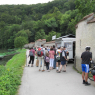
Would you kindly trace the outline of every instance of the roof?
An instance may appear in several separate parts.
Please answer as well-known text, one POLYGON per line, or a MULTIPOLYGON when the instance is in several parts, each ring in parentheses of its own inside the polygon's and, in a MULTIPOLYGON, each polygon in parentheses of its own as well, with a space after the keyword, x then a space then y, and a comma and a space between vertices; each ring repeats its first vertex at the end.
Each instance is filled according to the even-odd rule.
POLYGON ((28 44, 35 44, 35 42, 31 42, 28 44))
POLYGON ((47 40, 45 39, 41 39, 45 41, 47 40))
POLYGON ((94 15, 94 13, 92 13, 84 17, 83 18, 83 19, 78 22, 75 26, 77 28, 79 23, 85 20, 94 15))
POLYGON ((94 23, 95 21, 95 16, 93 19, 86 23, 90 24, 88 23, 94 23))
POLYGON ((35 40, 38 41, 46 41, 46 39, 37 39, 39 40, 35 40))
POLYGON ((63 38, 75 38, 75 35, 71 34, 67 35, 61 37, 63 38))

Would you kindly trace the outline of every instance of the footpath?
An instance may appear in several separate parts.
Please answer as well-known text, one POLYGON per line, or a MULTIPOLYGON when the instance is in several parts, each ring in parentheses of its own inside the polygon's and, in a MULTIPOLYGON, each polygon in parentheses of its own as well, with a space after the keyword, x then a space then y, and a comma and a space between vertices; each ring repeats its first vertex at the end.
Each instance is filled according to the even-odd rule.
MULTIPOLYGON (((95 87, 93 85, 87 86, 85 86, 82 82, 81 74, 77 73, 74 69, 73 71, 73 64, 68 64, 67 68, 67 72, 56 73, 56 70, 54 69, 49 72, 45 71, 46 72, 42 72, 40 71, 39 73, 39 67, 37 67, 35 66, 36 60, 35 58, 34 67, 27 67, 27 66, 29 59, 30 58, 27 58, 26 65, 23 72, 22 80, 18 93, 18 95, 95 95, 95 87)), ((28 49, 26 53, 28 56, 29 51, 28 49)), ((88 82, 90 82, 89 79, 88 82)), ((46 69, 45 66, 44 68, 46 69)))

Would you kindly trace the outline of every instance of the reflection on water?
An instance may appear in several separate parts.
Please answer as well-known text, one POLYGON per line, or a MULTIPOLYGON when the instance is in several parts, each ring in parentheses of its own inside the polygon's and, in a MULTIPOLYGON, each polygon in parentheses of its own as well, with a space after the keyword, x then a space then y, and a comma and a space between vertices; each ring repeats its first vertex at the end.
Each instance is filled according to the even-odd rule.
POLYGON ((6 65, 6 64, 8 61, 9 60, 15 55, 11 55, 6 57, 5 57, 2 59, 0 59, 0 65, 6 65))

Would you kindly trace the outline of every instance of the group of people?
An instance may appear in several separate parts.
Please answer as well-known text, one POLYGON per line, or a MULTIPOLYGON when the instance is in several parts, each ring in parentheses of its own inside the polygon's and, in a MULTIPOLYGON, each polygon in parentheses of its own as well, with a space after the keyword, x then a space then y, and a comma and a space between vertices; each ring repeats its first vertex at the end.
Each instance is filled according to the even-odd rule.
MULTIPOLYGON (((30 60, 28 66, 29 66, 32 60, 32 64, 31 66, 33 67, 35 55, 39 61, 39 71, 45 72, 44 65, 46 65, 46 70, 49 71, 53 69, 57 69, 56 70, 59 74, 62 70, 62 66, 64 66, 64 68, 63 72, 66 72, 66 64, 68 60, 68 57, 69 53, 66 48, 67 47, 61 47, 55 48, 55 46, 50 47, 46 47, 44 48, 42 44, 41 47, 34 48, 32 47, 29 52, 30 60), (60 69, 59 67, 60 64, 60 69)), ((90 51, 90 47, 87 46, 85 49, 87 51, 85 51, 81 54, 81 58, 82 62, 81 60, 82 74, 83 84, 88 85, 90 85, 90 83, 88 83, 88 77, 89 67, 89 63, 92 59, 92 53, 90 51)))
POLYGON ((39 71, 45 72, 43 71, 45 71, 44 66, 45 65, 46 65, 46 69, 48 72, 53 69, 57 69, 56 70, 59 74, 62 70, 62 66, 64 66, 64 68, 63 72, 67 72, 66 71, 67 60, 68 62, 67 58, 69 57, 67 57, 69 53, 66 48, 64 45, 64 47, 60 47, 56 48, 55 47, 54 45, 50 47, 46 46, 48 47, 44 47, 42 44, 41 47, 32 48, 34 47, 32 47, 29 52, 30 59, 29 62, 28 67, 31 63, 32 60, 32 65, 31 66, 33 67, 35 55, 39 61, 39 71), (60 69, 59 67, 60 64, 60 69))

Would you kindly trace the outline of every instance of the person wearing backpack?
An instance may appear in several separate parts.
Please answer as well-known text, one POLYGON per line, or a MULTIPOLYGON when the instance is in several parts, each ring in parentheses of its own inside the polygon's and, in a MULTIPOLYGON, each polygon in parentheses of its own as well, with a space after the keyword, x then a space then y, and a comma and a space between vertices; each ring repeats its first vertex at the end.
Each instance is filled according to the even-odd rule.
POLYGON ((49 61, 50 63, 49 53, 46 53, 45 59, 46 67, 46 68, 49 73, 49 61))
MULTIPOLYGON (((40 47, 42 48, 38 48, 37 54, 39 62, 39 71, 41 71, 41 61, 42 63, 42 72, 45 71, 44 68, 44 55, 45 53, 44 48, 40 47)), ((42 45, 41 44, 41 46, 42 46, 42 45)))
POLYGON ((28 66, 28 68, 32 60, 32 64, 31 67, 33 67, 34 62, 35 50, 32 48, 34 47, 32 47, 29 52, 29 56, 28 57, 30 56, 30 58, 28 66))
POLYGON ((56 51, 56 71, 58 71, 58 67, 60 66, 57 65, 61 63, 60 58, 61 50, 59 46, 58 49, 56 51))
POLYGON ((67 55, 65 51, 66 49, 65 45, 64 47, 61 48, 62 51, 60 55, 60 62, 61 60, 60 68, 58 72, 59 73, 61 73, 62 67, 64 64, 64 68, 63 72, 66 72, 66 67, 67 55))

